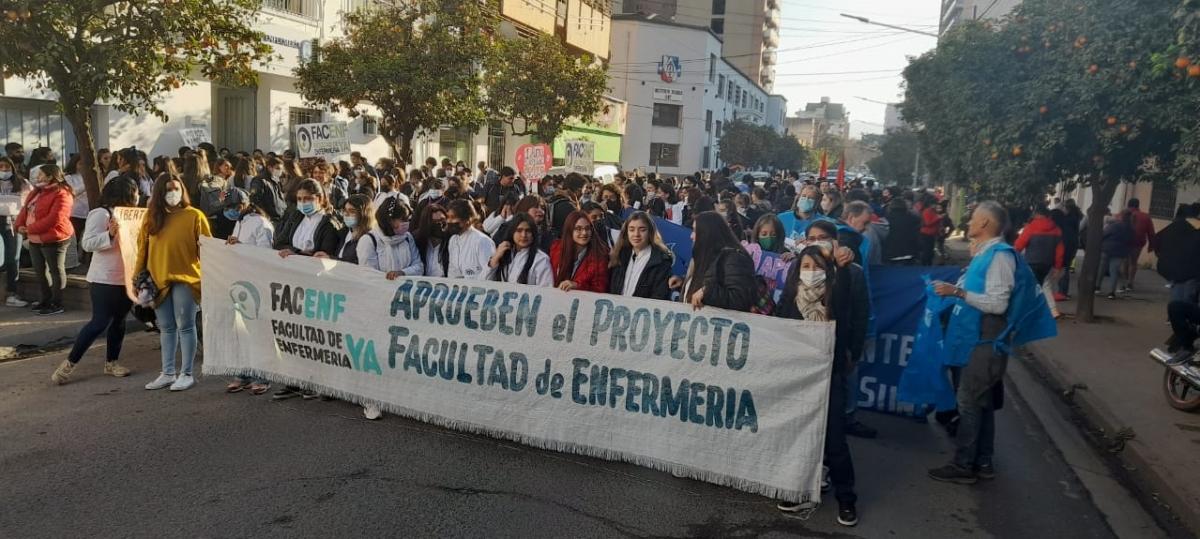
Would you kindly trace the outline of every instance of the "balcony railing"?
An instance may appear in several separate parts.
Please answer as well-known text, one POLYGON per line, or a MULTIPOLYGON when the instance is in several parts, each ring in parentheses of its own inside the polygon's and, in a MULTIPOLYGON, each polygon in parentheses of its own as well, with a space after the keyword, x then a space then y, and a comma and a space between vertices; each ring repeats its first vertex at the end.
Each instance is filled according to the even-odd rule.
POLYGON ((298 16, 311 19, 319 19, 322 2, 319 0, 263 0, 262 5, 265 10, 274 11, 298 16))

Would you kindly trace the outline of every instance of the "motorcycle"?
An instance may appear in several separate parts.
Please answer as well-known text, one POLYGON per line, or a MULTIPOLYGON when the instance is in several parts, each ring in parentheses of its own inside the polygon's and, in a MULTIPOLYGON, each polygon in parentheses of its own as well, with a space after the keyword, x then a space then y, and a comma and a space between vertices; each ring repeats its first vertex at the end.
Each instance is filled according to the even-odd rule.
POLYGON ((1163 379, 1164 393, 1169 404, 1174 408, 1189 412, 1200 410, 1200 352, 1195 353, 1185 361, 1179 362, 1177 356, 1162 348, 1155 348, 1149 352, 1150 358, 1167 367, 1163 379))

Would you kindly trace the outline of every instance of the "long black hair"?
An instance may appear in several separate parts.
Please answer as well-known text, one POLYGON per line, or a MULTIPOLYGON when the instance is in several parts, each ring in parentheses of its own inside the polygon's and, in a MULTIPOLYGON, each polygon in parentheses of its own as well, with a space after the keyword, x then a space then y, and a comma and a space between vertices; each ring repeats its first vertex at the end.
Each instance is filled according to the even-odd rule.
POLYGON ((135 207, 138 205, 139 193, 137 184, 131 179, 122 177, 118 177, 104 184, 101 190, 99 203, 101 207, 108 209, 111 213, 112 208, 119 206, 124 206, 135 207))
POLYGON ((0 162, 7 163, 12 173, 10 179, 12 188, 11 193, 20 193, 23 189, 31 187, 31 183, 22 175, 17 166, 8 156, 0 156, 0 162))
POLYGON ((396 234, 391 223, 392 219, 399 219, 403 221, 410 221, 413 213, 411 207, 396 197, 386 197, 381 203, 375 213, 375 217, 377 225, 383 235, 390 237, 396 234))
POLYGON ((826 273, 826 278, 824 283, 825 291, 823 302, 827 311, 831 311, 837 271, 836 263, 831 259, 832 253, 827 254, 821 247, 813 245, 807 247, 802 250, 788 272, 780 300, 780 304, 787 310, 794 308, 796 297, 799 292, 799 275, 804 257, 811 257, 826 273))
POLYGON ((695 237, 704 239, 693 244, 693 267, 691 283, 685 297, 690 298, 693 292, 703 286, 704 277, 711 266, 717 263, 718 258, 725 249, 744 249, 726 222, 723 216, 714 211, 706 211, 696 215, 694 227, 695 237))
POLYGON ((527 249, 529 250, 517 282, 521 284, 528 284, 528 277, 537 255, 540 236, 539 228, 533 218, 527 213, 522 212, 515 215, 507 228, 507 233, 503 241, 508 241, 512 246, 502 257, 497 268, 500 271, 493 272, 492 281, 504 281, 509 273, 511 263, 517 252, 519 250, 513 238, 519 225, 523 223, 528 224, 532 235, 532 242, 527 249))

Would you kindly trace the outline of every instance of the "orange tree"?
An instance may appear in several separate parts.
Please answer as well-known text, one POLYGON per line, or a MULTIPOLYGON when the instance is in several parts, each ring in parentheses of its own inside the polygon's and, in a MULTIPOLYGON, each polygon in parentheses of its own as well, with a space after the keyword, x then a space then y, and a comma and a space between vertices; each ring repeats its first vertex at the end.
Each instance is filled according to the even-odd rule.
MULTIPOLYGON (((1163 60, 1164 52, 1174 46, 1178 22, 1172 15, 1180 0, 1026 0, 1005 20, 997 24, 975 21, 947 34, 936 49, 912 61, 906 71, 905 119, 925 126, 920 136, 933 172, 941 181, 965 185, 981 196, 996 197, 1010 204, 1044 203, 1044 195, 1060 184, 1086 186, 1093 195, 1087 222, 1100 224, 1114 193, 1122 182, 1177 180, 1174 168, 1184 130, 1194 113, 1194 88, 1183 83, 1188 75, 1163 60)), ((1079 319, 1093 321, 1095 287, 1100 261, 1101 226, 1089 226, 1085 243, 1086 255, 1078 285, 1079 319)))
POLYGON ((191 83, 195 73, 226 84, 241 85, 255 81, 254 63, 269 59, 272 49, 261 41, 263 34, 251 28, 259 9, 260 0, 126 0, 118 2, 87 0, 28 0, 0 2, 0 63, 5 75, 27 78, 38 88, 56 93, 59 108, 72 125, 81 158, 80 168, 91 204, 98 203, 99 189, 92 124, 91 107, 101 101, 129 114, 150 113, 166 121, 168 115, 159 107, 161 95, 191 83))

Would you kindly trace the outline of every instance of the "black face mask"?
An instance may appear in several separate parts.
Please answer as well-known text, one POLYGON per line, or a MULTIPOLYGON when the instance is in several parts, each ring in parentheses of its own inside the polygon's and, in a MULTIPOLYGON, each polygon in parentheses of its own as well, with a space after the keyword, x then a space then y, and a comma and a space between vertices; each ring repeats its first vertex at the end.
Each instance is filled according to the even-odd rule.
POLYGON ((622 210, 621 204, 617 201, 610 200, 605 203, 608 210, 609 211, 615 214, 620 214, 622 210))
POLYGON ((465 230, 464 226, 460 223, 451 223, 447 222, 443 230, 445 235, 453 236, 461 233, 465 230))

